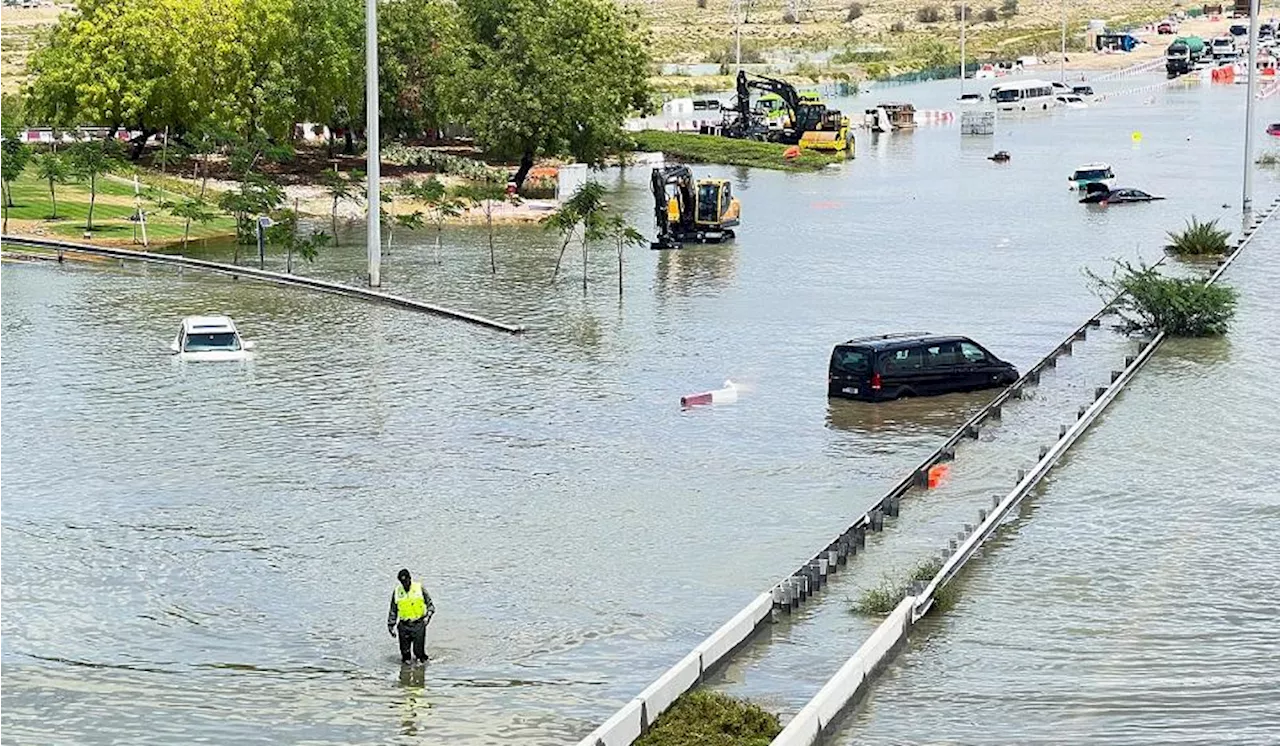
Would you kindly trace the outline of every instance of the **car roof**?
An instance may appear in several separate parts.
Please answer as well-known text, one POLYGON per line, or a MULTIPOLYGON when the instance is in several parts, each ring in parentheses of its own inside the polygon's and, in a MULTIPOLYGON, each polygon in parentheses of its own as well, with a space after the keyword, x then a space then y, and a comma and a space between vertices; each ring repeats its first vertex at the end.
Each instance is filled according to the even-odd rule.
POLYGON ((1077 167, 1076 171, 1092 170, 1111 169, 1111 165, 1104 162, 1093 162, 1083 164, 1077 167))
POLYGON ((183 329, 188 333, 199 332, 236 331, 235 323, 228 316, 190 316, 184 318, 182 322, 183 329))
POLYGON ((905 332, 899 333, 870 336, 850 339, 837 346, 841 347, 850 346, 865 347, 877 350, 893 349, 912 346, 923 343, 940 343, 960 341, 971 341, 967 337, 956 335, 937 335, 926 332, 905 332))

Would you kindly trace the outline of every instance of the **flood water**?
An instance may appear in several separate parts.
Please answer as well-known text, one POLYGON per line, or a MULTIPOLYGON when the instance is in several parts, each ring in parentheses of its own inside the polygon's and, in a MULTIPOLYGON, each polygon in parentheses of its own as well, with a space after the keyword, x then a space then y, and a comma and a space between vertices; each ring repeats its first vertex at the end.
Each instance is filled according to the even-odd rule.
MULTIPOLYGON (((550 282, 559 242, 537 227, 499 231, 493 277, 483 229, 449 229, 438 258, 430 234, 397 237, 383 264, 386 289, 530 326, 523 338, 349 300, 161 268, 4 265, 0 346, 3 369, 3 743, 566 743, 585 734, 745 604, 829 540, 990 396, 984 393, 875 407, 825 399, 825 368, 832 344, 854 335, 910 329, 965 333, 1025 369, 1098 308, 1080 270, 1105 270, 1109 257, 1156 258, 1164 236, 1191 215, 1234 219, 1239 203, 1243 88, 1204 85, 1106 101, 1093 109, 1003 120, 996 137, 961 140, 954 126, 859 141, 857 160, 814 176, 706 166, 696 173, 732 178, 745 215, 736 243, 660 254, 640 248, 627 254, 619 303, 616 258, 606 247, 592 252, 584 299, 581 255, 571 251, 559 283, 550 282), (383 623, 396 569, 409 566, 436 600, 429 667, 403 673, 383 623), (182 315, 227 312, 259 347, 252 363, 225 365, 176 364, 164 353, 182 315), (1098 210, 1075 204, 1065 178, 1078 163, 1108 159, 1124 182, 1170 199, 1098 210), (728 377, 745 386, 738 405, 682 413, 679 396, 719 386, 728 377), (985 160, 997 148, 1014 154, 1003 166, 985 160)), ((913 713, 927 709, 921 681, 945 691, 960 659, 969 667, 964 691, 987 692, 1006 741, 1022 737, 1029 711, 995 700, 1001 692, 1036 691, 1035 718, 1065 718, 1088 682, 1123 687, 1156 711, 1186 661, 1158 632, 1172 624, 1188 641, 1216 636, 1222 616, 1268 620, 1235 583, 1266 578, 1234 567, 1212 584, 1171 580, 1154 610, 1130 598, 1167 567, 1197 567, 1225 545, 1265 562, 1265 519, 1235 521, 1232 546, 1219 526, 1173 522, 1177 514, 1221 516, 1227 470, 1248 446, 1229 416, 1204 424, 1205 399, 1264 415, 1277 390, 1255 363, 1271 354, 1265 336, 1237 331, 1227 341, 1167 350, 1054 479, 1025 529, 965 580, 965 604, 910 650, 898 693, 850 724, 850 739, 915 740, 913 725, 893 703, 914 695, 913 713), (1067 655, 1102 654, 1103 643, 1069 613, 1108 618, 1128 610, 1127 669, 1089 672, 1067 655), (1208 461, 1149 466, 1182 486, 1167 493, 1133 466, 1199 423, 1219 429, 1198 444, 1208 461), (1022 631, 1061 677, 1049 683, 1025 656, 987 665, 981 658, 1022 631), (1124 555, 1123 543, 1144 511, 1170 522, 1146 521, 1155 554, 1124 555), (1024 607, 1028 596, 1054 605, 1055 620, 1024 607), (1169 672, 1170 680, 1141 676, 1135 661, 1169 672), (1256 391, 1252 404, 1224 392, 1256 391)), ((808 698, 860 640, 848 635, 806 676, 754 676, 750 666, 725 675, 783 712, 808 698)), ((1274 324, 1249 305, 1274 284, 1247 279, 1275 269, 1261 241, 1231 275, 1243 288, 1241 329, 1274 324)), ((636 168, 603 176, 633 222, 651 231, 647 172, 636 168)), ((358 282, 365 252, 354 234, 306 272, 358 282)), ((1260 681, 1242 659, 1267 647, 1251 626, 1238 645, 1215 655, 1236 681, 1260 681)), ((974 732, 959 700, 931 715, 935 741, 974 732)), ((885 97, 941 108, 955 83, 892 88, 885 97)), ((1255 733, 1272 719, 1240 698, 1221 721, 1255 733)), ((810 629, 839 631, 849 617, 827 609, 810 629)), ((1280 183, 1260 171, 1257 201, 1269 204, 1280 183)), ((1112 721, 1143 728, 1141 717, 1111 710, 1112 721)), ((858 111, 881 97, 867 94, 841 104, 858 111)), ((1204 718, 1221 705, 1205 687, 1204 718)), ((1078 730, 1109 725, 1103 712, 1078 730)))

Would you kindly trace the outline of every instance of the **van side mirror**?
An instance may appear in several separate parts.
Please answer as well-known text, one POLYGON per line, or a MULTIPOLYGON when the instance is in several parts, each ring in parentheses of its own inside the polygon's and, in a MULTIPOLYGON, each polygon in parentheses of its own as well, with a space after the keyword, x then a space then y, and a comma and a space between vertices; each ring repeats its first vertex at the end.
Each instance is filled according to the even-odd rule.
POLYGON ((169 344, 169 348, 172 353, 178 353, 180 350, 176 340, 169 344))

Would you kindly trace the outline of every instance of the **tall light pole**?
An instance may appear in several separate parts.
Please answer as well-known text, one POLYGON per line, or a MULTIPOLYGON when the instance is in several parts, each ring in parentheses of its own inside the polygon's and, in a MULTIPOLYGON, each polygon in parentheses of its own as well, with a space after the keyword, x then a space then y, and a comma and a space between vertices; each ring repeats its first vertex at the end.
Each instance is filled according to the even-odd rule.
POLYGON ((1248 77, 1246 110, 1244 168, 1242 209, 1247 219, 1252 209, 1253 181, 1253 168, 1254 111, 1257 94, 1258 72, 1257 68, 1258 18, 1260 14, 1260 0, 1250 0, 1250 15, 1247 70, 1248 77))
POLYGON ((1061 5, 1061 45, 1060 68, 1060 80, 1065 83, 1066 40, 1067 32, 1067 23, 1066 0, 1062 0, 1061 5))
POLYGON ((964 95, 966 54, 966 32, 967 10, 966 0, 961 0, 960 7, 960 20, 961 24, 960 33, 960 93, 962 99, 964 95))
POLYGON ((368 280, 370 287, 380 287, 380 158, 377 17, 376 0, 366 0, 366 97, 367 193, 368 211, 367 226, 368 280))

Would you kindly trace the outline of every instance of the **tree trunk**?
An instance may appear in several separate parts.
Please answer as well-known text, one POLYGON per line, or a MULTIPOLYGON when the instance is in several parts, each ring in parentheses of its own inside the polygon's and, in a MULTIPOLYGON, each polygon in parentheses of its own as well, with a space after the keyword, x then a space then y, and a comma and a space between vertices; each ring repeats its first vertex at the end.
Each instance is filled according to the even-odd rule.
POLYGON ((337 248, 339 244, 337 216, 338 202, 338 197, 334 196, 333 200, 331 213, 332 217, 332 225, 334 241, 334 247, 337 248))
POLYGON ((49 188, 51 197, 52 209, 52 215, 53 219, 57 220, 57 208, 55 184, 52 178, 49 181, 49 188))
POLYGON ((350 128, 346 128, 344 131, 344 151, 347 155, 351 155, 355 153, 353 134, 350 128))
POLYGON ((563 258, 567 250, 567 245, 571 242, 574 232, 572 228, 566 235, 560 251, 557 260, 553 274, 552 283, 554 283, 558 275, 558 271, 562 263, 563 258))
POLYGON ((327 157, 331 160, 334 156, 334 127, 332 124, 327 127, 328 134, 326 143, 327 157))
POLYGON ((519 166, 514 178, 517 194, 521 188, 534 164, 534 152, 532 148, 526 148, 522 154, 519 166))
POLYGON ((188 218, 185 222, 183 236, 183 252, 185 253, 188 247, 189 235, 190 219, 188 218))
POLYGON ((86 231, 91 231, 93 228, 92 220, 96 199, 96 173, 91 173, 91 198, 87 216, 86 231))
POLYGON ((132 147, 129 158, 135 162, 139 160, 145 147, 146 142, 156 133, 156 130, 151 130, 143 129, 140 135, 130 140, 132 147))
POLYGON ((582 286, 584 298, 587 293, 587 274, 588 268, 587 261, 588 257, 587 240, 586 241, 585 231, 582 243, 583 267, 582 286))
POLYGON ((7 234, 7 223, 9 215, 8 188, 2 183, 0 183, 0 190, 3 190, 4 194, 3 195, 4 199, 0 203, 3 208, 3 225, 0 229, 7 234))
POLYGON ((621 240, 619 240, 618 247, 618 252, 617 256, 618 260, 618 290, 619 300, 621 301, 623 294, 623 244, 621 240))
POLYGON ((489 208, 486 211, 488 230, 488 234, 489 250, 491 262, 491 274, 496 275, 496 262, 493 235, 492 212, 492 205, 490 200, 489 208))
POLYGON ((442 228, 438 223, 437 228, 437 233, 435 243, 435 259, 438 267, 441 263, 442 228))

